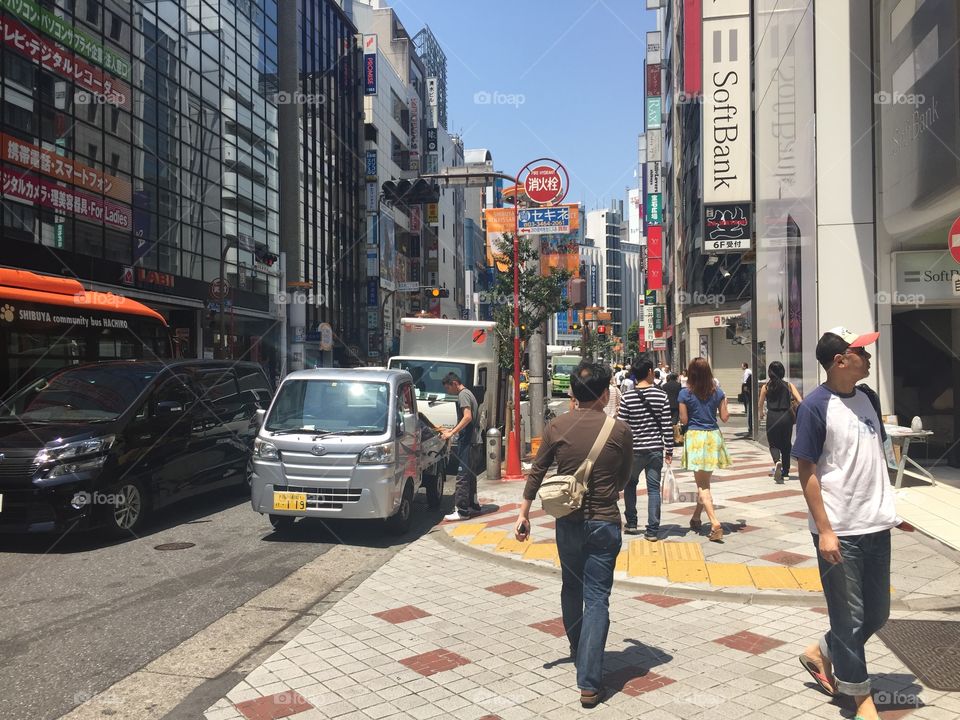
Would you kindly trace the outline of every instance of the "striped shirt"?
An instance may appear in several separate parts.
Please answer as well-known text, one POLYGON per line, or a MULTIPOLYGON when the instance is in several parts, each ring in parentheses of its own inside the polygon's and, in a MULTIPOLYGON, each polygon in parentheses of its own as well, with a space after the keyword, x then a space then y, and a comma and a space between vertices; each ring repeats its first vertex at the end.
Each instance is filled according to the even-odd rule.
POLYGON ((636 389, 623 394, 620 404, 618 418, 625 421, 631 429, 633 436, 633 449, 635 453, 644 452, 653 452, 665 450, 667 454, 672 454, 674 442, 669 400, 666 392, 656 387, 637 387, 636 389), (651 410, 659 415, 660 427, 651 410), (640 398, 642 392, 646 405, 640 398))

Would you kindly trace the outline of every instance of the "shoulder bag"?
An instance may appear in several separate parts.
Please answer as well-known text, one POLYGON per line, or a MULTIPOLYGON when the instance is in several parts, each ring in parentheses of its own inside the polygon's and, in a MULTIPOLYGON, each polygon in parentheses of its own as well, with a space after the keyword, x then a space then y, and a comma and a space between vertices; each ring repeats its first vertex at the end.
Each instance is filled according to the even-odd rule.
POLYGON ((540 488, 538 495, 545 513, 558 518, 566 516, 582 507, 592 469, 599 455, 611 434, 616 420, 607 416, 597 437, 587 456, 572 475, 556 475, 546 478, 540 488))
POLYGON ((788 391, 790 395, 790 410, 793 422, 796 422, 798 408, 800 403, 797 401, 793 391, 794 389, 791 383, 788 383, 788 391))

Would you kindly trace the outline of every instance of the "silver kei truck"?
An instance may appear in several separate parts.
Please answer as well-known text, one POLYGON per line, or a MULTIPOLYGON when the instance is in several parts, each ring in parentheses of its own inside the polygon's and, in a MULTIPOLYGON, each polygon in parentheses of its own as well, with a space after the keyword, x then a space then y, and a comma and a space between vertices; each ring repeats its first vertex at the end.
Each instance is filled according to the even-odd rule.
POLYGON ((443 492, 448 446, 435 427, 419 413, 412 375, 406 371, 378 368, 327 368, 294 372, 285 377, 261 423, 252 454, 251 499, 253 510, 266 515, 277 532, 290 530, 297 517, 360 519, 381 520, 389 532, 404 533, 410 528, 415 494, 421 484, 425 487, 430 508, 439 507, 443 492))

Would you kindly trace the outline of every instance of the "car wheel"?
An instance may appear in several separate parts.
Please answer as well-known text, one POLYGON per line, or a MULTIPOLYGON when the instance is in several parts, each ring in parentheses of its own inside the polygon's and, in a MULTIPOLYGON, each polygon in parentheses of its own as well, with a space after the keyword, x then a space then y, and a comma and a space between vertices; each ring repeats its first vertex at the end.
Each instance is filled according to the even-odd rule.
POLYGON ((136 481, 127 481, 112 492, 116 499, 114 505, 106 509, 105 513, 107 533, 113 537, 125 537, 132 534, 136 534, 145 524, 149 511, 147 499, 141 484, 136 481))
POLYGON ((413 501, 414 497, 413 484, 408 481, 405 486, 401 499, 400 504, 395 514, 386 520, 386 528, 389 533, 397 535, 404 534, 410 529, 412 522, 413 501))
POLYGON ((433 510, 438 509, 441 504, 443 496, 445 481, 445 475, 443 463, 440 463, 432 468, 430 473, 424 473, 422 482, 427 494, 428 507, 433 510))
POLYGON ((269 519, 272 527, 275 532, 281 533, 289 531, 294 525, 296 518, 295 516, 269 514, 269 519))

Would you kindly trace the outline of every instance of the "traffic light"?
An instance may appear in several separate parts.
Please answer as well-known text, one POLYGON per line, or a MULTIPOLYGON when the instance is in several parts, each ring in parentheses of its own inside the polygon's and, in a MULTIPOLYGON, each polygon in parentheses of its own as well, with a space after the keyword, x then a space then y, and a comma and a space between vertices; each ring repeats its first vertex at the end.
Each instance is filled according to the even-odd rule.
POLYGON ((265 244, 257 243, 255 246, 254 253, 256 261, 268 266, 268 267, 272 267, 279 259, 278 255, 271 253, 265 244))
POLYGON ((407 205, 435 203, 439 201, 439 186, 422 179, 418 179, 412 182, 408 180, 401 180, 397 181, 391 180, 383 183, 382 188, 383 195, 387 201, 407 205))
POLYGON ((449 290, 446 288, 431 288, 430 293, 431 297, 436 298, 449 298, 449 290))
POLYGON ((573 323, 569 325, 569 329, 573 331, 577 331, 581 329, 581 325, 577 323, 573 323))
POLYGON ((602 325, 599 325, 597 329, 597 333, 600 335, 605 335, 607 331, 607 330, 606 326, 601 324, 602 325))

